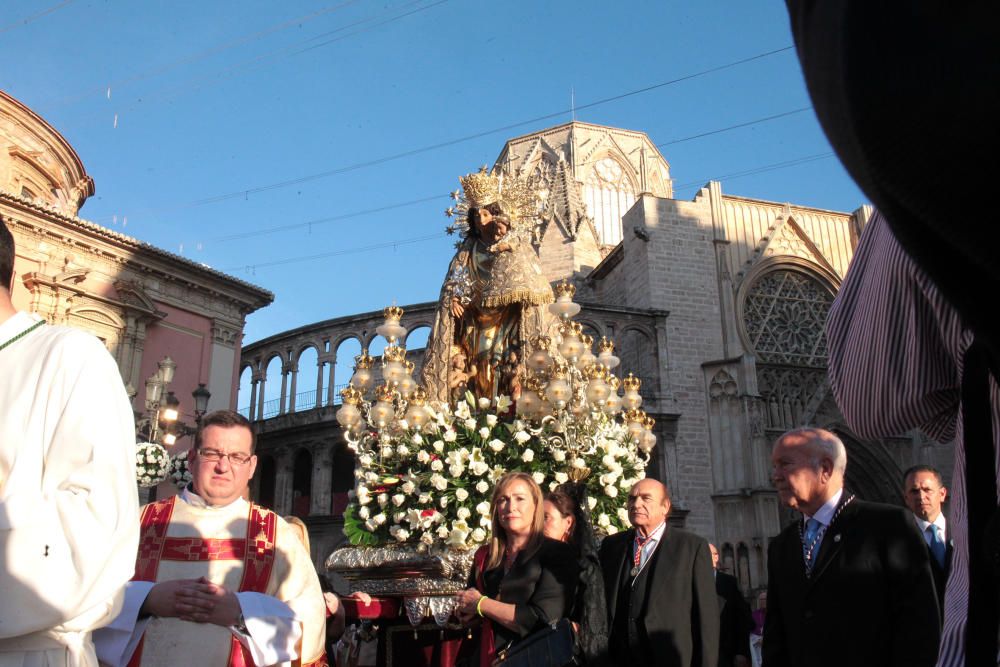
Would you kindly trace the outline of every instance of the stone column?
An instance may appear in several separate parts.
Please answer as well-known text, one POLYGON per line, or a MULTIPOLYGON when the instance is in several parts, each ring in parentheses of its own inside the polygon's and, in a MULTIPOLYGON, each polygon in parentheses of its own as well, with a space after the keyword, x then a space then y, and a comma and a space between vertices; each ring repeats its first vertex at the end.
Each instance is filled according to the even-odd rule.
POLYGON ((257 395, 258 390, 259 378, 257 371, 252 368, 251 371, 250 399, 250 405, 247 417, 252 421, 256 419, 257 395))
POLYGON ((323 358, 317 358, 317 376, 315 396, 315 407, 318 408, 324 405, 322 393, 323 385, 323 365, 325 362, 323 358))
POLYGON ((279 404, 279 414, 285 414, 286 410, 288 382, 288 378, 290 366, 288 362, 283 360, 281 370, 281 384, 279 404))
POLYGON ((265 401, 266 374, 262 374, 259 380, 259 397, 257 405, 257 420, 263 420, 264 407, 265 401))
POLYGON ((329 442, 316 443, 312 450, 313 461, 311 488, 310 515, 318 515, 327 516, 331 514, 332 508, 332 481, 333 445, 329 442))
POLYGON ((288 412, 292 413, 295 412, 296 406, 297 381, 298 367, 297 362, 291 362, 288 367, 291 377, 288 406, 288 412))
POLYGON ((330 358, 329 381, 327 401, 327 405, 333 405, 335 401, 335 377, 336 355, 330 358))

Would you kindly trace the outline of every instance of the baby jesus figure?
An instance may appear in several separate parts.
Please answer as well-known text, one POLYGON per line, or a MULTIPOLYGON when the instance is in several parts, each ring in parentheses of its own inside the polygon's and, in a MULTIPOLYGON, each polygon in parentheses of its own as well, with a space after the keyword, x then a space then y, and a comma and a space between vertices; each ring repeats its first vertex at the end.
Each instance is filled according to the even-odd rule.
POLYGON ((448 378, 450 399, 454 404, 462 400, 468 388, 468 382, 476 373, 476 366, 469 366, 465 352, 459 345, 452 345, 450 359, 449 358, 450 370, 448 378))

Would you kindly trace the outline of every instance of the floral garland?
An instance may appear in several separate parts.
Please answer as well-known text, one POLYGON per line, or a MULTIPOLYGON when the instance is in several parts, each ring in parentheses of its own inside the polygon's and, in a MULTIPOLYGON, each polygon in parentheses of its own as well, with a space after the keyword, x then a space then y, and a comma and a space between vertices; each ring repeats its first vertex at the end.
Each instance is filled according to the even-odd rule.
POLYGON ((186 451, 173 455, 170 459, 169 477, 178 489, 183 489, 192 481, 192 475, 188 465, 189 453, 186 451))
POLYGON ((593 445, 574 460, 564 450, 542 444, 550 425, 537 428, 519 419, 509 420, 510 398, 476 399, 469 393, 454 407, 438 404, 426 405, 428 423, 417 429, 400 420, 394 432, 379 431, 370 425, 357 437, 349 439, 351 448, 358 454, 357 479, 345 517, 345 533, 353 545, 376 545, 388 543, 416 543, 421 552, 441 543, 450 548, 469 549, 488 540, 490 529, 490 502, 495 482, 508 471, 529 472, 545 492, 573 478, 585 477, 590 511, 598 531, 610 535, 629 526, 625 501, 629 487, 644 476, 645 463, 624 426, 609 418, 601 422, 592 436, 593 445))
POLYGON ((164 447, 156 443, 145 442, 136 444, 136 477, 138 485, 146 488, 155 486, 167 478, 170 464, 170 456, 164 447))

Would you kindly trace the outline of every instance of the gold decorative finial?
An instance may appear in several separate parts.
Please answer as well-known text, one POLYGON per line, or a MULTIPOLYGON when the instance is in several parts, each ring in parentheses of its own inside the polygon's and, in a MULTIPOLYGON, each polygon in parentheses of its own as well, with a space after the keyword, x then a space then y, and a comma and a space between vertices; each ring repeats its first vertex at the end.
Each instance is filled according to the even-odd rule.
POLYGON ((629 391, 633 390, 638 392, 641 386, 641 380, 637 378, 630 372, 628 376, 622 381, 622 385, 625 391, 629 391))
POLYGON ((613 341, 609 340, 606 336, 602 336, 602 337, 598 345, 599 352, 613 353, 615 348, 613 341))
POLYGON ((405 360, 406 350, 398 345, 389 345, 385 347, 382 357, 384 361, 395 361, 402 362, 405 360))
POLYGON ((377 387, 375 391, 375 396, 377 401, 383 401, 389 403, 393 402, 394 394, 393 389, 386 384, 382 384, 377 387))
POLYGON ((361 355, 355 356, 355 370, 362 369, 369 369, 373 368, 374 362, 374 358, 368 355, 367 350, 364 350, 361 355))
POLYGON ((386 321, 391 322, 398 323, 404 314, 404 311, 400 306, 392 305, 385 308, 383 312, 386 321))
POLYGON ((568 296, 571 300, 575 294, 576 290, 575 286, 564 279, 553 288, 557 299, 563 296, 568 296))
POLYGON ((425 405, 427 398, 427 392, 423 387, 417 386, 412 393, 409 399, 409 403, 410 405, 419 407, 425 405))
POLYGON ((356 405, 360 404, 362 397, 362 392, 355 388, 354 388, 353 384, 348 384, 340 393, 345 404, 356 405))

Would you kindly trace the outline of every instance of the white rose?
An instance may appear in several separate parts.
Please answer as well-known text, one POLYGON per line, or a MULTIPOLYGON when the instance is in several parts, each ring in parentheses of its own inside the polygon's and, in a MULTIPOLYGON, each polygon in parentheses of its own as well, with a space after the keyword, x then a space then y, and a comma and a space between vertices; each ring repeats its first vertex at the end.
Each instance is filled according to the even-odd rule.
POLYGON ((489 448, 493 451, 498 453, 503 450, 505 446, 504 442, 498 439, 494 439, 489 442, 489 448))
POLYGON ((433 544, 434 540, 433 534, 428 531, 421 534, 420 541, 421 543, 430 546, 433 544))
POLYGON ((521 430, 515 433, 514 438, 519 444, 523 444, 531 439, 532 436, 525 431, 521 430))
POLYGON ((418 445, 423 443, 423 439, 421 435, 418 433, 414 433, 412 437, 412 444, 414 444, 418 445))
POLYGON ((392 501, 395 506, 399 507, 404 503, 406 499, 405 495, 401 494, 396 494, 392 496, 392 501))
POLYGON ((524 451, 521 457, 523 462, 529 463, 533 460, 534 456, 534 452, 529 448, 524 451))
POLYGON ((545 477, 544 473, 540 472, 532 472, 532 477, 537 484, 541 485, 544 481, 545 477))
POLYGON ((485 541, 486 537, 486 532, 482 527, 478 527, 473 530, 471 535, 473 542, 479 543, 485 541))
POLYGON ((421 463, 426 464, 430 459, 430 455, 425 451, 421 450, 417 455, 417 461, 421 463))
POLYGON ((558 488, 559 484, 557 481, 551 481, 548 486, 548 487, 550 491, 554 491, 558 488))
POLYGON ((584 459, 582 457, 578 457, 572 460, 572 467, 583 469, 582 468, 586 467, 584 459))
POLYGON ((566 457, 564 451, 558 449, 554 449, 552 453, 553 459, 557 462, 564 462, 566 457))
POLYGON ((444 539, 448 537, 450 532, 446 526, 439 526, 436 531, 437 536, 441 539, 444 539))
POLYGON ((483 501, 477 505, 476 508, 477 513, 483 516, 488 516, 490 513, 490 503, 486 501, 483 501))
POLYGON ((492 525, 492 521, 490 516, 480 516, 480 526, 481 526, 487 529, 491 529, 492 525))
POLYGON ((403 542, 409 537, 409 532, 403 528, 399 528, 395 536, 398 541, 403 542))
POLYGON ((606 531, 608 535, 613 535, 620 531, 617 527, 612 524, 606 527, 606 531))
POLYGON ((366 453, 358 457, 358 460, 361 465, 366 467, 371 465, 373 461, 373 457, 370 454, 366 453))
POLYGON ((358 516, 362 519, 367 520, 370 516, 370 512, 368 507, 361 506, 358 511, 358 516))
POLYGON ((491 399, 486 397, 480 397, 478 400, 478 405, 480 410, 484 410, 490 407, 491 399))
POLYGON ((469 494, 467 490, 463 488, 458 488, 455 494, 457 500, 461 501, 465 501, 468 497, 469 494))
POLYGON ((444 467, 444 463, 439 459, 435 459, 435 460, 431 462, 430 467, 432 471, 437 472, 442 471, 444 467))
POLYGON ((479 429, 479 435, 483 440, 487 439, 490 435, 491 430, 487 427, 483 427, 479 429))
POLYGON ((393 516, 393 522, 397 524, 401 523, 405 520, 406 516, 405 512, 399 511, 401 512, 396 512, 393 516))
POLYGON ((390 446, 383 446, 381 449, 382 456, 385 458, 390 458, 393 454, 394 449, 390 446))
POLYGON ((620 521, 624 523, 629 523, 629 517, 628 513, 627 508, 622 507, 617 510, 617 515, 620 521))
POLYGON ((609 497, 613 498, 617 496, 618 492, 618 488, 612 485, 607 485, 604 489, 605 494, 609 497))
POLYGON ((434 450, 438 452, 443 452, 444 448, 444 442, 441 440, 436 440, 432 445, 434 450))
POLYGON ((446 508, 449 502, 449 498, 447 496, 443 496, 439 499, 439 503, 442 509, 446 508))
POLYGON ((477 425, 477 421, 473 418, 469 418, 464 420, 463 425, 466 429, 472 430, 476 429, 477 425))
POLYGON ((384 506, 387 504, 388 500, 388 496, 386 493, 382 493, 377 496, 378 505, 379 504, 380 506, 384 506))
POLYGON ((566 483, 568 481, 568 477, 567 473, 559 471, 561 472, 556 472, 554 476, 557 483, 560 484, 566 483))
POLYGON ((489 466, 485 462, 481 461, 474 461, 468 466, 473 475, 480 476, 484 474, 489 470, 489 466))
POLYGON ((600 513, 598 517, 597 523, 599 527, 606 528, 611 525, 610 519, 606 513, 600 513))
POLYGON ((456 464, 449 466, 449 474, 454 478, 458 478, 462 476, 466 468, 460 464, 456 464))
POLYGON ((379 514, 372 518, 375 524, 380 526, 385 524, 387 520, 387 516, 383 513, 379 513, 379 514))
POLYGON ((486 424, 491 427, 495 426, 497 422, 497 415, 491 414, 486 416, 486 424))
POLYGON ((459 519, 463 520, 467 519, 471 516, 471 512, 468 508, 464 507, 460 507, 457 511, 456 515, 459 519))
POLYGON ((405 445, 401 444, 397 448, 397 453, 402 457, 408 456, 410 452, 409 448, 405 445))
POLYGON ((456 442, 457 434, 453 429, 449 429, 445 431, 443 437, 444 441, 449 442, 456 442))
POLYGON ((431 497, 429 493, 423 492, 418 496, 418 504, 426 504, 431 501, 431 497))
POLYGON ((475 487, 478 493, 485 494, 489 489, 489 484, 484 480, 480 480, 475 487))
POLYGON ((448 484, 446 478, 439 474, 435 474, 431 476, 430 481, 432 487, 439 491, 444 491, 447 487, 448 484))
POLYGON ((588 496, 587 500, 588 506, 589 509, 592 510, 596 507, 597 503, 597 499, 592 496, 588 496))

